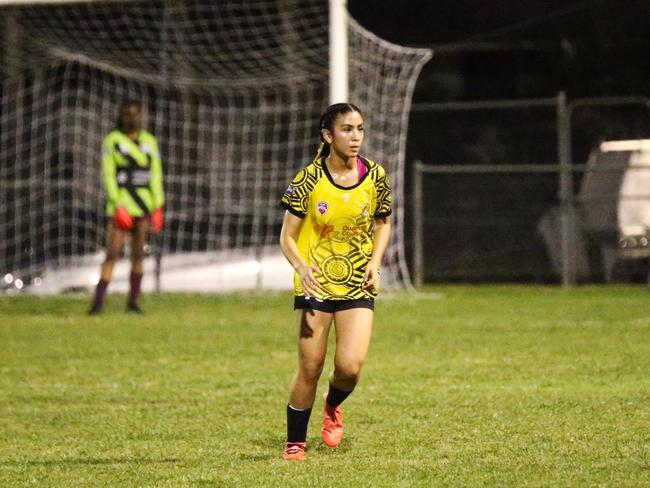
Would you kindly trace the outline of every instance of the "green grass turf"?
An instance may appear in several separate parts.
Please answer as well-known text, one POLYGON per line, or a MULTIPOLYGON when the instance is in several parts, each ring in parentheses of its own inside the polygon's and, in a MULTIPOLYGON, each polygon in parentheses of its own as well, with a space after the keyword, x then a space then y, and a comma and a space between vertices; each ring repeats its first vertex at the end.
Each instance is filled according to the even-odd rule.
POLYGON ((86 317, 89 296, 0 297, 0 486, 432 486, 650 486, 650 290, 639 286, 562 288, 522 286, 443 286, 424 289, 420 294, 386 293, 377 303, 373 342, 358 390, 344 403, 347 431, 341 446, 333 451, 319 442, 320 398, 327 379, 324 373, 309 431, 308 462, 302 463, 282 461, 287 392, 296 363, 295 323, 289 294, 149 295, 142 299, 145 317, 123 314, 124 296, 110 294, 102 317, 86 317))

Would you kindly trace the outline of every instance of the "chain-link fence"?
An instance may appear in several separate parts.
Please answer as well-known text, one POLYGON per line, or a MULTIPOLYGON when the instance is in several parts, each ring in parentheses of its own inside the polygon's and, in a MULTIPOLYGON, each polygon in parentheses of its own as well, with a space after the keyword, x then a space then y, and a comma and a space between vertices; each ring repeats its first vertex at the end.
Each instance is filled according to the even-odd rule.
MULTIPOLYGON (((412 211, 410 215, 411 260, 416 282, 449 281, 504 281, 580 283, 618 279, 641 280, 647 277, 647 253, 621 252, 617 216, 624 173, 628 170, 628 178, 637 179, 630 156, 639 150, 629 147, 608 157, 597 157, 602 141, 650 139, 650 100, 638 97, 567 100, 561 92, 557 97, 531 100, 416 104, 412 113, 410 138, 412 211)), ((647 196, 635 197, 650 201, 650 188, 647 196)))

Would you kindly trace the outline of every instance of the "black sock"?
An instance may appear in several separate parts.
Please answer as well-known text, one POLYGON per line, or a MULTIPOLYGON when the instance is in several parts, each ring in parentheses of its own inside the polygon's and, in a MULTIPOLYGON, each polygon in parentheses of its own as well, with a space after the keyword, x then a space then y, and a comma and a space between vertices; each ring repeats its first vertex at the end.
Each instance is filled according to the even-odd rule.
POLYGON ((305 442, 306 440, 308 422, 311 414, 312 408, 310 408, 303 410, 297 410, 288 405, 287 406, 287 442, 305 442))
POLYGON ((336 407, 340 405, 353 391, 343 391, 334 387, 330 382, 329 389, 326 401, 327 404, 332 407, 336 407))

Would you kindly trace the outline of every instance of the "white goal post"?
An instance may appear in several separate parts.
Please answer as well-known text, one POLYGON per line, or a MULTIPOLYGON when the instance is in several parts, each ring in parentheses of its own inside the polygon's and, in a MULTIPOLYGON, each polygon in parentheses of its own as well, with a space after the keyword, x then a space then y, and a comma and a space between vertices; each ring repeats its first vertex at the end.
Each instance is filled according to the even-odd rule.
MULTIPOLYGON (((0 233, 0 288, 13 286, 2 279, 9 274, 32 290, 54 292, 91 286, 103 256, 105 199, 100 178, 100 147, 103 137, 114 127, 117 108, 125 99, 141 100, 146 115, 145 126, 160 140, 166 190, 165 231, 151 244, 163 254, 159 280, 162 290, 205 290, 291 286, 289 266, 276 259, 282 215, 278 200, 294 174, 313 157, 318 141, 317 119, 331 99, 328 0, 183 1, 0 2, 0 233), (234 273, 240 268, 246 277, 230 276, 234 273), (182 275, 192 276, 190 282, 183 282, 182 275)), ((410 285, 404 254, 404 152, 412 92, 421 67, 432 56, 429 50, 407 48, 388 43, 347 18, 348 99, 363 109, 368 132, 363 154, 385 165, 394 190, 394 235, 383 266, 386 285, 410 285)), ((153 273, 145 275, 144 289, 154 287, 153 273)))

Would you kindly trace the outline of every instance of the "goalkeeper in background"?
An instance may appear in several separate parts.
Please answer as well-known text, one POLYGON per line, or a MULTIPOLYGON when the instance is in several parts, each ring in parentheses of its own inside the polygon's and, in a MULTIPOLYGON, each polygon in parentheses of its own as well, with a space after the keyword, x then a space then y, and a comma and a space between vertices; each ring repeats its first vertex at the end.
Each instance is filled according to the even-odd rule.
POLYGON ((137 303, 140 292, 144 261, 144 247, 150 230, 158 234, 162 229, 164 197, 162 179, 162 166, 157 142, 154 136, 141 128, 142 120, 142 110, 140 104, 134 101, 127 101, 119 108, 117 128, 108 134, 102 145, 102 169, 104 186, 107 198, 106 213, 109 220, 106 232, 106 257, 101 267, 100 279, 96 287, 94 298, 89 314, 93 315, 100 313, 106 291, 110 281, 114 267, 123 249, 127 236, 131 239, 131 261, 130 288, 125 312, 143 313, 137 303))

